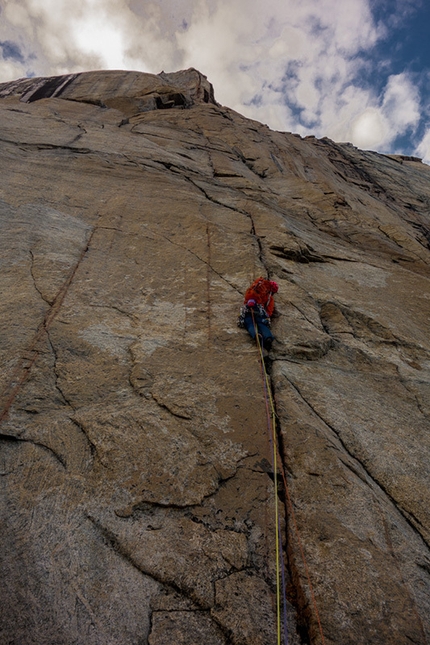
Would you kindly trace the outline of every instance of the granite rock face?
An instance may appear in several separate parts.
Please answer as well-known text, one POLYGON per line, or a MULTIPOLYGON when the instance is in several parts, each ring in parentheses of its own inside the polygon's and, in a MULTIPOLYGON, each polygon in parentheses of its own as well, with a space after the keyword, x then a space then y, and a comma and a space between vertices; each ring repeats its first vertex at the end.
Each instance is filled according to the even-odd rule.
POLYGON ((429 514, 430 316, 430 168, 415 159, 364 152, 349 145, 273 131, 216 103, 211 85, 196 69, 158 76, 131 72, 96 72, 45 79, 28 79, 0 85, 1 364, 2 608, 1 642, 16 645, 171 645, 270 645, 276 643, 274 506, 277 498, 286 563, 289 642, 293 644, 380 645, 430 642, 430 518, 429 514), (247 334, 235 324, 247 285, 261 274, 279 282, 270 375, 276 405, 279 449, 288 487, 280 486, 276 495, 258 353, 247 334))

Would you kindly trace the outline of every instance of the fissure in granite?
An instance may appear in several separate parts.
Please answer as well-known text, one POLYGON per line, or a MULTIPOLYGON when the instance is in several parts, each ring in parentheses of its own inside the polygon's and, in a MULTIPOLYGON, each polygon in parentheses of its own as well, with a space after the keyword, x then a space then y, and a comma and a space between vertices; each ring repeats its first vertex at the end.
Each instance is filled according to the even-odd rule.
MULTIPOLYGON (((244 291, 262 273, 279 282, 270 375, 277 414, 279 447, 326 645, 372 645, 430 641, 430 574, 428 498, 429 301, 428 206, 430 202, 429 168, 417 160, 357 150, 354 146, 272 131, 216 103, 210 83, 195 70, 156 75, 122 72, 94 72, 50 79, 27 79, 0 86, 2 298, 1 388, 5 395, 1 430, 4 540, 2 551, 4 623, 0 637, 6 642, 123 645, 206 642, 211 645, 267 645, 276 642, 273 481, 257 350, 235 321, 244 291)), ((320 645, 322 639, 291 513, 281 488, 277 491, 288 571, 287 587, 289 643, 320 645)))

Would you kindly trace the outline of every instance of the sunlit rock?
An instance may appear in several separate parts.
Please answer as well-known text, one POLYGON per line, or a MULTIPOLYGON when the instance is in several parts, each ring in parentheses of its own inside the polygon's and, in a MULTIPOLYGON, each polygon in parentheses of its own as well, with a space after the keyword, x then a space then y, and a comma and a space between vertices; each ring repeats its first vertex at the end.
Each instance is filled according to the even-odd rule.
POLYGON ((276 614, 275 499, 279 508, 285 563, 289 640, 290 644, 365 645, 423 644, 430 640, 429 466, 430 332, 429 246, 430 168, 414 158, 380 155, 343 144, 274 131, 216 103, 210 82, 193 69, 176 73, 96 72, 44 79, 25 79, 0 85, 1 364, 2 528, 2 643, 50 645, 196 645, 274 645, 277 641, 276 614), (279 432, 279 484, 276 496, 262 380, 257 349, 235 321, 248 284, 261 274, 280 283, 272 329, 276 339, 268 363, 279 432))

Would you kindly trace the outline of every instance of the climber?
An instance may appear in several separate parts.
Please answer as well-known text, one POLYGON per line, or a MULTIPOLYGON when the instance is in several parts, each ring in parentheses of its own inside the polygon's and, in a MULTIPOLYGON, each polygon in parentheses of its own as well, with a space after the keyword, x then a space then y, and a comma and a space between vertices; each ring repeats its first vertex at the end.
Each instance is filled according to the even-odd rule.
POLYGON ((263 355, 266 356, 271 347, 274 338, 271 332, 270 327, 271 318, 274 312, 275 305, 273 295, 278 292, 278 287, 277 283, 260 277, 254 281, 245 293, 244 304, 241 309, 239 318, 238 325, 246 329, 254 340, 257 332, 263 352, 263 355))

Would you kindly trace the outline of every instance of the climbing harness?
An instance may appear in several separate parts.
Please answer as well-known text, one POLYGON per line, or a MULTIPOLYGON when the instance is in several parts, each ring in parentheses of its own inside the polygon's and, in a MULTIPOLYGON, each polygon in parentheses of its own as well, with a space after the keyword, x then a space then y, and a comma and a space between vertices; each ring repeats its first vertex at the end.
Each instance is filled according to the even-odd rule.
POLYGON ((245 327, 245 319, 246 315, 252 312, 258 314, 261 318, 261 322, 269 327, 271 324, 271 320, 263 306, 263 305, 259 304, 255 304, 254 309, 245 304, 241 307, 237 323, 238 327, 243 328, 245 327))
POLYGON ((278 506, 278 462, 284 487, 289 516, 292 520, 295 533, 305 572, 311 598, 319 630, 322 645, 326 645, 318 609, 306 559, 300 535, 284 469, 278 455, 276 418, 276 412, 269 379, 263 354, 263 348, 252 308, 251 313, 255 330, 262 378, 266 412, 268 437, 272 455, 272 464, 274 480, 275 512, 276 587, 277 645, 281 645, 282 634, 281 619, 281 613, 283 613, 283 622, 284 644, 288 645, 287 616, 286 583, 284 555, 282 549, 282 539, 281 524, 278 506), (281 612, 281 593, 282 591, 283 612, 281 612))

